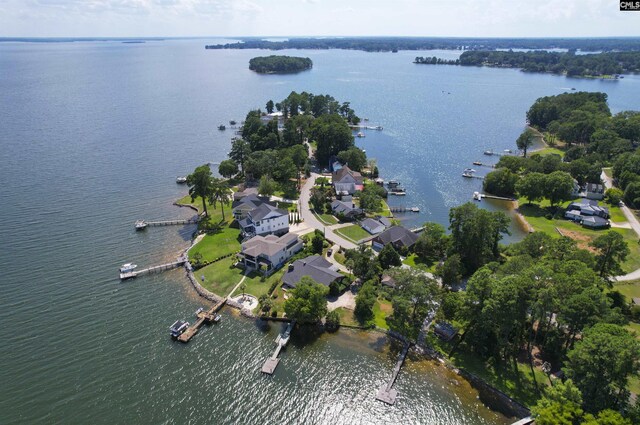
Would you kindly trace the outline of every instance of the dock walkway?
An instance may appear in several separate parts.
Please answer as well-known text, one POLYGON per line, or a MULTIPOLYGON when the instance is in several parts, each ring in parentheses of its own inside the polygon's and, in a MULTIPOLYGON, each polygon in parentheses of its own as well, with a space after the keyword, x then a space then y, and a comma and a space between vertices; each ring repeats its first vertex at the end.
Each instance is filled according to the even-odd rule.
POLYGON ((205 323, 209 323, 213 322, 216 313, 223 307, 227 300, 226 298, 221 301, 217 303, 210 309, 206 311, 199 312, 197 315, 198 318, 196 322, 185 330, 177 339, 179 341, 185 343, 189 342, 191 338, 197 334, 199 330, 205 323))
POLYGON ((154 221, 140 220, 136 221, 136 225, 139 226, 149 227, 150 226, 163 226, 178 225, 197 224, 199 220, 198 216, 190 219, 178 219, 172 220, 154 221))
POLYGON ((290 322, 283 335, 279 334, 276 340, 276 347, 273 354, 266 360, 262 367, 261 372, 267 374, 272 375, 275 371, 278 365, 280 360, 278 356, 283 348, 288 344, 290 337, 291 332, 295 324, 295 320, 290 322))
POLYGON ((401 368, 404 363, 410 347, 410 343, 406 343, 399 357, 395 367, 391 378, 388 383, 380 388, 376 395, 376 399, 390 405, 394 405, 397 395, 397 390, 393 389, 393 385, 396 380, 401 368))
POLYGON ((123 280, 134 278, 143 275, 149 274, 156 273, 180 267, 184 265, 187 259, 184 258, 179 258, 177 261, 143 269, 137 271, 133 271, 125 273, 120 273, 120 279, 123 280))
POLYGON ((413 212, 417 213, 420 212, 419 207, 404 207, 394 206, 390 206, 389 209, 392 212, 396 213, 413 212))

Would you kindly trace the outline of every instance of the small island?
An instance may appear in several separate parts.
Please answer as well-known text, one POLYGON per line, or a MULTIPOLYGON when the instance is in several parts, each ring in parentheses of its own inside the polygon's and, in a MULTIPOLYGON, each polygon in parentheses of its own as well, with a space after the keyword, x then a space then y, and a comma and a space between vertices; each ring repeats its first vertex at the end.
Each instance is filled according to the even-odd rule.
POLYGON ((295 73, 307 70, 312 68, 313 64, 310 58, 295 57, 280 55, 269 55, 271 56, 258 57, 252 58, 249 62, 249 69, 258 73, 268 74, 279 73, 277 74, 290 73, 295 73))

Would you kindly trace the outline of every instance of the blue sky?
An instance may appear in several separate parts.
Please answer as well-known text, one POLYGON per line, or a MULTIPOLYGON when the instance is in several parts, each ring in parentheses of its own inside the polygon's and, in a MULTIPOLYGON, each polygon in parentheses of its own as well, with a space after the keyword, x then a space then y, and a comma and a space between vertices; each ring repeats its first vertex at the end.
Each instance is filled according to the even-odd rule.
POLYGON ((304 35, 317 36, 335 35, 462 36, 477 37, 640 36, 640 12, 620 12, 618 0, 303 0, 0 0, 0 36, 10 37, 67 36, 71 37, 92 36, 218 36, 266 35, 279 36, 304 35))

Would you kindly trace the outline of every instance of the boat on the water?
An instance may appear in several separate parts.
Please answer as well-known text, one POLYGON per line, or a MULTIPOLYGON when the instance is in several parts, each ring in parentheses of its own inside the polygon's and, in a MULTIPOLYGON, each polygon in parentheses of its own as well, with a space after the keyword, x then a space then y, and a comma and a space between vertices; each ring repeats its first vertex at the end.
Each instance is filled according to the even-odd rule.
POLYGON ((226 130, 226 126, 224 125, 219 125, 218 128, 218 130, 222 131, 226 130))
POLYGON ((484 155, 486 155, 490 156, 494 154, 492 150, 486 150, 485 152, 484 150, 484 155))
POLYGON ((474 165, 482 165, 482 162, 478 161, 474 161, 473 164, 474 165))
POLYGON ((474 173, 476 172, 476 170, 471 168, 465 168, 464 172, 465 170, 465 172, 474 173))
POLYGON ((205 308, 201 307, 197 309, 195 313, 196 317, 205 310, 203 309, 205 308))
POLYGON ((404 191, 393 191, 388 193, 390 194, 388 195, 401 196, 405 196, 406 194, 406 192, 404 191))
POLYGON ((473 199, 477 201, 481 201, 482 197, 483 196, 479 193, 481 192, 475 191, 473 194, 473 199))
POLYGON ((213 318, 213 323, 218 323, 221 319, 223 317, 219 314, 215 314, 213 318))
POLYGON ((179 184, 185 184, 187 181, 187 177, 185 176, 180 176, 176 177, 176 183, 179 184))
POLYGON ((136 230, 139 231, 146 229, 147 225, 147 223, 143 220, 137 220, 134 225, 136 230))
POLYGON ((183 333, 184 333, 189 326, 189 322, 181 320, 178 320, 172 324, 170 328, 170 333, 171 337, 176 338, 177 338, 183 333))
POLYGON ((473 173, 465 170, 464 172, 463 170, 462 176, 468 178, 472 178, 474 177, 473 173))
POLYGON ((383 129, 383 127, 378 125, 378 126, 375 127, 375 130, 382 131, 383 129))
POLYGON ((132 263, 124 263, 120 268, 120 273, 128 273, 133 272, 137 265, 132 263))
POLYGON ((357 135, 358 138, 364 138, 365 136, 366 135, 362 132, 358 132, 357 135))

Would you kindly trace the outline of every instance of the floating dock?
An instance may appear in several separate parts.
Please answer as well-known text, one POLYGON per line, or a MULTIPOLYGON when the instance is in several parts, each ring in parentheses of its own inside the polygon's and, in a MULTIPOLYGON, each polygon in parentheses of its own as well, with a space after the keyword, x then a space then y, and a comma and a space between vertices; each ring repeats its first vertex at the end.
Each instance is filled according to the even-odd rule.
POLYGON ((393 385, 396 380, 401 368, 404 363, 410 347, 410 343, 406 343, 399 357, 390 380, 388 383, 380 388, 376 395, 376 399, 390 405, 394 405, 397 395, 397 390, 393 389, 393 385))
POLYGON ((266 360, 262 367, 261 372, 267 374, 272 375, 275 371, 278 365, 280 360, 278 356, 283 348, 288 344, 290 338, 290 334, 295 324, 295 321, 291 321, 288 326, 284 333, 276 338, 276 347, 273 354, 266 360))
POLYGON ((182 334, 178 336, 177 340, 181 342, 185 343, 189 342, 192 337, 196 335, 203 324, 208 323, 212 323, 214 320, 215 314, 223 307, 227 300, 226 298, 217 303, 210 309, 206 311, 202 311, 197 314, 197 321, 192 325, 185 330, 182 334))
POLYGON ((390 211, 396 213, 413 212, 417 213, 421 211, 420 210, 418 207, 389 207, 390 211))
POLYGON ((177 261, 156 266, 136 271, 132 271, 124 273, 120 273, 120 279, 123 280, 134 278, 143 275, 161 272, 167 270, 177 268, 184 265, 186 261, 184 257, 177 260, 177 261))

